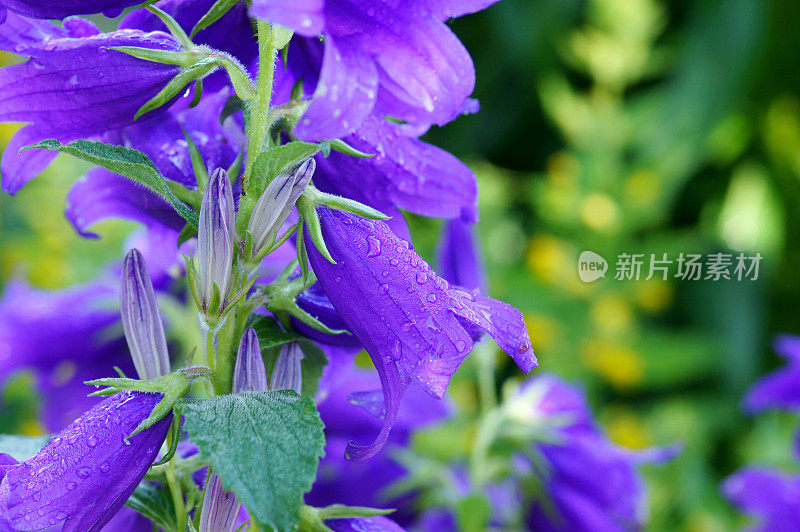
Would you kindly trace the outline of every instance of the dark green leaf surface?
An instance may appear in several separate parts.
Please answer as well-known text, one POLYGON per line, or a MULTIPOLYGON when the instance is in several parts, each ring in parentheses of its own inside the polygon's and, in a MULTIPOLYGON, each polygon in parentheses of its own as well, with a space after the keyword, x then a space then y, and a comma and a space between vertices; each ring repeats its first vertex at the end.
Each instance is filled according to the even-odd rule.
POLYGON ((164 489, 160 489, 150 482, 145 481, 138 486, 126 503, 127 506, 135 510, 151 520, 165 530, 174 530, 176 517, 172 500, 170 496, 164 489))
POLYGON ((261 153, 254 164, 249 193, 253 198, 258 198, 269 183, 274 177, 293 168, 314 155, 320 150, 319 145, 300 141, 296 141, 283 145, 267 149, 261 153))
POLYGON ((252 516, 261 526, 284 530, 290 530, 299 522, 304 493, 311 489, 324 447, 323 425, 312 398, 299 396, 293 391, 282 390, 267 392, 246 392, 186 403, 184 411, 185 419, 184 426, 203 457, 209 461, 226 489, 234 491, 238 499, 242 501, 252 516))

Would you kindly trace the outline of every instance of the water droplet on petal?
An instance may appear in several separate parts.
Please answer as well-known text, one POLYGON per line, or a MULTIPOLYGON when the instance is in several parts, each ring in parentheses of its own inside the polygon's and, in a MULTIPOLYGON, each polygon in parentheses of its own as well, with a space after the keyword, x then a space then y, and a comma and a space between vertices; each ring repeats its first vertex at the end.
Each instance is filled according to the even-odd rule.
POLYGON ((400 329, 405 332, 406 332, 410 331, 414 324, 410 321, 406 321, 408 322, 405 322, 400 325, 400 329))
POLYGON ((426 283, 428 279, 427 275, 423 272, 419 272, 416 276, 416 282, 421 285, 426 283))
POLYGON ((107 48, 108 47, 102 46, 97 49, 97 54, 100 55, 104 55, 106 54, 108 50, 107 48))
POLYGON ((103 462, 99 467, 100 471, 104 472, 108 472, 110 468, 110 464, 107 462, 103 462))
POLYGON ((66 484, 66 488, 69 492, 70 491, 74 490, 77 486, 77 484, 73 482, 69 482, 66 484))
POLYGON ((94 447, 98 444, 98 440, 93 436, 90 436, 87 440, 87 445, 90 447, 94 447))
POLYGON ((427 297, 427 300, 431 303, 435 303, 436 301, 436 296, 434 293, 430 293, 427 297))
POLYGON ((367 239, 368 248, 367 257, 374 257, 380 255, 381 251, 381 243, 379 239, 374 236, 369 236, 367 239))
POLYGON ((88 478, 91 474, 91 468, 87 466, 85 466, 80 468, 76 471, 76 475, 80 478, 84 479, 88 478))

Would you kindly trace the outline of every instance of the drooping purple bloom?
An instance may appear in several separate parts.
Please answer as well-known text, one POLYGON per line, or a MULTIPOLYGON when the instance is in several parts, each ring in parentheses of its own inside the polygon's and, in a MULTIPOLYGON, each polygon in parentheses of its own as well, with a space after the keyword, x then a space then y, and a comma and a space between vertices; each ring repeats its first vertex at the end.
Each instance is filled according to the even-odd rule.
POLYGON ((58 291, 36 290, 20 280, 7 283, 0 305, 0 385, 17 372, 28 370, 33 372, 42 401, 43 410, 41 414, 45 427, 51 431, 59 430, 97 402, 97 398, 87 398, 83 381, 108 376, 117 365, 130 375, 134 369, 121 334, 112 334, 120 316, 115 308, 116 288, 112 282, 103 281, 58 291))
POLYGON ((442 397, 450 378, 472 347, 473 340, 466 328, 478 327, 493 336, 500 347, 510 355, 524 371, 528 372, 537 365, 520 312, 505 303, 452 288, 382 222, 366 220, 350 214, 321 207, 318 211, 325 241, 336 265, 329 263, 312 244, 306 246, 312 267, 335 309, 368 351, 381 377, 385 409, 384 425, 374 443, 368 446, 350 445, 347 451, 351 459, 365 459, 377 453, 383 445, 396 418, 402 392, 410 380, 433 396, 442 397))
POLYGON ((157 300, 144 258, 138 250, 132 249, 124 258, 120 293, 121 315, 124 332, 137 373, 141 379, 153 379, 167 374, 170 370, 166 339, 157 300))
POLYGON ((477 222, 477 182, 474 174, 465 164, 446 151, 417 139, 415 135, 409 135, 404 127, 375 116, 365 118, 360 128, 343 140, 357 149, 376 156, 369 158, 358 158, 334 152, 327 158, 317 157, 319 167, 314 183, 324 191, 351 197, 390 215, 395 206, 421 215, 448 218, 459 218, 469 223, 477 222))
MULTIPOLYGON (((347 330, 347 325, 336 311, 319 283, 314 283, 311 287, 298 295, 295 300, 300 308, 330 328, 336 330, 347 330)), ((352 334, 327 334, 305 324, 291 316, 290 321, 293 329, 310 338, 324 344, 343 347, 361 347, 360 341, 352 334)))
POLYGON ((98 531, 116 514, 142 479, 158 453, 170 425, 171 417, 167 416, 153 426, 126 440, 130 434, 151 412, 162 395, 127 391, 115 395, 98 404, 53 438, 39 453, 8 470, 0 483, 0 511, 14 530, 38 530, 64 522, 63 531, 98 531))
POLYGON ((324 57, 310 106, 295 131, 300 137, 312 139, 339 138, 353 132, 370 113, 380 116, 389 115, 416 124, 447 123, 460 113, 474 87, 475 75, 471 58, 458 39, 442 21, 448 18, 471 12, 491 2, 470 3, 461 9, 453 2, 415 2, 411 10, 402 2, 375 2, 367 0, 318 0, 298 2, 291 0, 253 0, 250 10, 251 15, 289 27, 302 36, 314 38, 321 33, 325 36, 324 57))
POLYGON ((198 290, 204 310, 208 310, 213 298, 215 289, 217 288, 221 305, 225 302, 233 282, 232 270, 235 230, 235 209, 230 180, 226 172, 220 168, 214 171, 208 183, 200 209, 197 248, 198 276, 198 290))
POLYGON ((91 14, 103 12, 115 17, 123 8, 140 3, 140 0, 25 0, 1 0, 0 5, 18 13, 26 16, 43 19, 61 19, 73 15, 91 14))
MULTIPOLYGON (((95 136, 107 131, 131 125, 136 111, 163 88, 181 69, 177 66, 146 61, 109 48, 113 46, 134 46, 164 50, 181 50, 180 46, 174 38, 162 32, 145 33, 137 30, 121 30, 106 34, 100 33, 92 23, 79 19, 66 26, 67 34, 53 25, 39 24, 33 27, 41 40, 33 43, 29 35, 16 44, 13 50, 28 57, 29 61, 0 69, 0 121, 16 121, 30 123, 15 135, 3 155, 2 166, 2 189, 13 194, 52 161, 56 153, 29 151, 17 154, 19 147, 52 137, 62 142, 95 136)), ((9 19, 0 26, 0 34, 4 34, 4 29, 15 15, 9 14, 9 19)), ((20 38, 17 31, 10 31, 14 39, 20 38)), ((0 44, 11 40, 6 33, 0 44)))
POLYGON ((800 476, 787 474, 766 468, 748 467, 740 470, 725 480, 722 486, 722 493, 743 512, 757 516, 758 525, 746 529, 752 532, 780 532, 799 529, 800 525, 800 476))
POLYGON ((754 413, 773 408, 797 412, 800 411, 800 337, 787 335, 782 335, 777 337, 774 343, 774 350, 785 359, 787 363, 786 367, 778 370, 760 379, 750 390, 744 400, 744 409, 750 413, 754 413))
POLYGON ((438 251, 439 272, 443 278, 452 284, 472 290, 478 289, 483 294, 487 293, 485 272, 475 236, 472 231, 472 227, 458 220, 450 220, 445 223, 438 251))

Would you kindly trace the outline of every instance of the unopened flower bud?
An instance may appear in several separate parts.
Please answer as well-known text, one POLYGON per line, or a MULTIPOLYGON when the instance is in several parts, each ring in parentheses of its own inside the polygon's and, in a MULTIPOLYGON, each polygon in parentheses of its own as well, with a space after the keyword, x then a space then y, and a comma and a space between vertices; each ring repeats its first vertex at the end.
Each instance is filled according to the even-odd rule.
POLYGON ((278 232, 290 215, 297 200, 309 184, 316 166, 314 159, 309 159, 293 171, 281 174, 275 177, 269 184, 256 202, 251 215, 247 229, 253 238, 253 248, 252 257, 257 258, 270 246, 275 239, 278 232))
POLYGON ((246 391, 268 391, 268 383, 265 367, 261 353, 259 341, 256 332, 252 327, 245 330, 240 342, 234 373, 233 384, 232 388, 234 393, 246 391))
POLYGON ((208 480, 208 484, 205 490, 199 527, 199 532, 233 532, 239 512, 241 507, 241 503, 237 501, 234 493, 224 490, 220 479, 216 474, 212 474, 208 480))
POLYGON ((227 173, 219 167, 213 174, 210 179, 202 201, 199 217, 197 255, 199 275, 197 281, 197 291, 204 311, 217 309, 209 309, 214 297, 214 286, 218 289, 220 307, 224 305, 232 284, 232 265, 234 249, 235 223, 235 212, 231 185, 227 173))
POLYGON ((295 391, 300 395, 302 391, 302 375, 301 362, 304 357, 302 350, 297 342, 289 342, 283 346, 273 369, 269 385, 270 390, 275 390, 290 389, 295 391))
POLYGON ((144 259, 138 249, 132 249, 126 256, 123 262, 120 293, 121 315, 125 337, 138 375, 141 379, 154 379, 170 372, 170 368, 165 335, 155 294, 144 259))

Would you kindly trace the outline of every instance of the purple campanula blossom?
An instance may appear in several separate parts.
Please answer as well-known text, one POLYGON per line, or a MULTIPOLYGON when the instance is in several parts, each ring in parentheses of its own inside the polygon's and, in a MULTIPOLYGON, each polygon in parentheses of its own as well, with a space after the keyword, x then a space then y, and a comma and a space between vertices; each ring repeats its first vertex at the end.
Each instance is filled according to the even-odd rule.
POLYGON ((425 216, 458 218, 470 223, 477 221, 477 182, 474 174, 466 165, 448 152, 408 135, 404 127, 370 115, 359 129, 344 139, 348 144, 361 151, 376 155, 371 158, 358 158, 334 152, 327 158, 317 157, 319 168, 314 183, 325 191, 350 197, 388 214, 395 206, 425 216))
POLYGON ((168 416, 126 441, 126 437, 148 416, 161 398, 161 395, 126 390, 102 401, 53 438, 39 453, 8 469, 0 484, 0 512, 14 530, 38 530, 64 522, 63 531, 98 531, 117 513, 142 479, 155 458, 166 436, 171 420, 168 416))
POLYGON ((472 227, 458 220, 450 220, 445 223, 438 251, 439 274, 452 284, 472 290, 478 289, 483 294, 487 293, 485 272, 475 235, 473 234, 472 227))
POLYGON ((251 15, 289 27, 299 35, 315 39, 321 32, 325 37, 324 54, 318 80, 309 107, 296 129, 298 136, 317 139, 341 137, 354 131, 370 113, 393 116, 412 123, 446 124, 461 112, 474 87, 475 75, 471 58, 458 39, 443 22, 447 18, 458 16, 483 8, 493 2, 468 2, 462 7, 459 3, 433 0, 413 2, 411 8, 401 1, 377 2, 370 0, 253 0, 250 10, 251 15))
POLYGON ((233 281, 232 267, 235 231, 235 209, 230 180, 226 172, 220 168, 214 171, 210 179, 202 201, 199 217, 197 248, 198 274, 198 290, 203 310, 207 310, 212 301, 215 287, 219 290, 220 304, 224 304, 233 281))
MULTIPOLYGON (((184 134, 184 129, 193 140, 210 172, 219 167, 226 168, 235 160, 238 145, 243 143, 242 130, 230 118, 220 125, 219 117, 223 106, 229 95, 227 90, 204 96, 198 106, 190 109, 181 101, 155 119, 147 120, 122 129, 105 133, 101 138, 105 142, 132 147, 145 153, 154 163, 163 176, 190 189, 197 189, 197 184, 184 134)), ((135 220, 150 226, 159 225, 179 231, 185 222, 164 199, 128 179, 101 168, 94 168, 74 184, 67 197, 66 216, 82 236, 96 237, 88 228, 95 223, 113 216, 135 220)))
POLYGON ((798 529, 800 525, 800 476, 787 474, 767 468, 757 467, 745 467, 726 479, 722 485, 722 493, 743 512, 757 516, 759 524, 747 529, 753 532, 779 532, 798 529))
POLYGON ((375 516, 373 517, 345 518, 343 519, 329 519, 324 521, 325 525, 335 532, 404 532, 405 529, 387 517, 383 516, 375 516))
POLYGON ((268 249, 293 210, 296 202, 308 185, 316 167, 315 159, 309 159, 293 171, 278 175, 271 181, 254 205, 247 229, 253 237, 253 256, 257 257, 268 249))
MULTIPOLYGON (((348 330, 347 325, 336 311, 319 283, 314 283, 311 287, 298 295, 295 300, 300 308, 332 329, 337 330, 348 330)), ((290 320, 292 328, 304 335, 316 341, 329 345, 344 347, 361 347, 361 342, 352 334, 329 334, 322 332, 307 325, 292 316, 290 320)))
POLYGON ((139 378, 144 379, 154 379, 169 373, 170 368, 165 335, 157 300, 144 258, 138 250, 132 249, 124 258, 120 293, 121 315, 124 332, 139 378))
POLYGON ((28 57, 28 61, 0 69, 0 121, 29 122, 14 137, 6 148, 2 162, 2 189, 13 194, 49 164, 56 154, 33 151, 16 154, 22 146, 52 137, 64 142, 79 138, 93 137, 110 130, 132 125, 136 111, 163 88, 181 69, 177 66, 146 61, 109 48, 113 46, 134 46, 174 51, 182 49, 176 40, 163 32, 144 33, 138 30, 121 30, 104 34, 88 21, 72 19, 65 27, 67 33, 53 25, 38 24, 32 27, 40 40, 34 42, 29 32, 21 36, 16 29, 10 31, 11 37, 4 32, 10 18, 18 16, 9 13, 7 21, 0 25, 0 44, 6 46, 16 39, 13 50, 28 57))
POLYGON ((32 371, 42 398, 42 417, 45 427, 51 431, 59 430, 97 402, 96 398, 86 397, 86 388, 83 381, 106 376, 112 373, 115 364, 130 374, 134 369, 125 347, 120 330, 115 331, 119 318, 115 301, 115 289, 112 283, 103 281, 58 291, 47 291, 35 289, 21 281, 12 281, 6 285, 0 304, 0 386, 19 371, 32 371))
POLYGON ((382 222, 366 220, 350 214, 321 207, 318 211, 326 244, 337 264, 330 264, 312 244, 307 246, 309 259, 320 283, 337 311, 370 354, 381 378, 385 409, 384 425, 373 445, 362 447, 355 444, 348 447, 348 455, 354 459, 365 459, 377 453, 386 441, 396 418, 402 392, 410 380, 432 395, 442 397, 451 376, 470 351, 474 342, 466 328, 478 327, 493 336, 501 348, 511 355, 524 372, 528 372, 537 365, 520 312, 505 303, 452 288, 382 222))
POLYGON ((778 370, 760 379, 749 391, 744 401, 744 407, 747 412, 754 413, 773 408, 778 409, 800 412, 800 337, 788 335, 781 335, 775 339, 774 346, 775 351, 785 359, 787 363, 786 367, 778 370))
POLYGON ((115 17, 123 8, 133 5, 139 4, 141 0, 11 0, 0 0, 0 6, 29 17, 44 19, 61 19, 73 15, 90 14, 103 12, 115 17))
POLYGON ((297 342, 289 342, 282 346, 274 366, 270 380, 269 386, 270 390, 279 390, 288 389, 293 390, 299 394, 302 394, 302 373, 301 362, 304 357, 303 351, 297 342))

